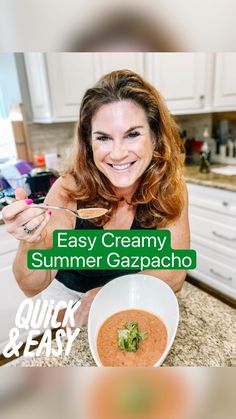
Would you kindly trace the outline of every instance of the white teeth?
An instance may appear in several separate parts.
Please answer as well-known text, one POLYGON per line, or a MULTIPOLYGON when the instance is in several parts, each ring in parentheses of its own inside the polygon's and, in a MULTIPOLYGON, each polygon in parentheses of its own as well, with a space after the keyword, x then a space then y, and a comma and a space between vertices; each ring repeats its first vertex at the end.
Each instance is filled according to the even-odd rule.
POLYGON ((113 163, 112 167, 118 170, 122 170, 126 169, 131 166, 131 163, 126 163, 128 164, 117 165, 119 164, 115 165, 113 163))

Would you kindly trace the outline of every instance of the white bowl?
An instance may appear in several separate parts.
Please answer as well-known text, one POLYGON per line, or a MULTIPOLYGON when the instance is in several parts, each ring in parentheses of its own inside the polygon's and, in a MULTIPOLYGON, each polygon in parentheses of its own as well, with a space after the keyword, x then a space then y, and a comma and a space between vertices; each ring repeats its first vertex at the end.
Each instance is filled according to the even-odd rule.
POLYGON ((175 295, 171 288, 163 281, 153 276, 140 274, 132 274, 119 277, 106 284, 98 293, 94 299, 90 309, 88 324, 88 337, 91 352, 97 366, 102 366, 97 350, 97 337, 100 327, 107 318, 116 313, 124 310, 133 309, 139 309, 148 311, 159 317, 163 321, 166 326, 168 334, 167 346, 163 354, 154 366, 160 366, 164 361, 173 343, 177 330, 179 319, 179 309, 177 300, 175 295))

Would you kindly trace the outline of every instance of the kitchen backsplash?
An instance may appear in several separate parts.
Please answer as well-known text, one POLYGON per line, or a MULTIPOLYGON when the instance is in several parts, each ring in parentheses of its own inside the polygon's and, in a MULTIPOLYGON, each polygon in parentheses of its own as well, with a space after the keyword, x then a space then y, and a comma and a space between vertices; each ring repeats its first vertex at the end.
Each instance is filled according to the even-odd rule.
POLYGON ((210 113, 208 114, 204 114, 186 115, 176 116, 176 120, 180 127, 181 132, 182 131, 186 131, 187 133, 188 138, 203 139, 203 134, 205 126, 208 126, 209 132, 210 134, 212 131, 212 114, 210 113))
MULTIPOLYGON (((59 157, 59 167, 63 170, 70 154, 74 136, 75 122, 66 122, 62 123, 42 124, 34 123, 28 124, 29 135, 31 139, 33 151, 34 154, 41 153, 57 153, 59 157)), ((219 113, 216 115, 211 113, 205 114, 199 114, 175 116, 176 121, 179 125, 181 133, 185 132, 186 138, 184 139, 194 139, 198 141, 204 140, 203 134, 206 127, 210 138, 214 137, 213 133, 216 132, 216 128, 220 120, 229 120, 230 126, 232 127, 236 126, 236 113, 234 112, 221 114, 219 113)), ((212 161, 230 163, 236 164, 236 156, 230 159, 226 157, 225 159, 221 157, 217 160, 218 156, 215 154, 215 159, 213 158, 214 152, 212 155, 212 161)), ((216 149, 216 140, 214 148, 216 149)))
MULTIPOLYGON (((32 147, 34 152, 48 152, 57 149, 58 154, 63 156, 70 147, 73 141, 75 123, 71 122, 66 122, 64 123, 41 124, 33 123, 28 125, 29 132, 32 142, 32 147)), ((181 131, 186 130, 189 137, 193 137, 201 139, 203 134, 204 128, 207 124, 211 133, 212 128, 212 114, 205 114, 203 115, 196 115, 176 116, 176 120, 180 127, 181 131)))
POLYGON ((42 152, 43 154, 48 153, 55 152, 58 154, 60 167, 61 169, 65 165, 68 159, 73 141, 75 125, 73 122, 66 122, 64 123, 42 124, 33 123, 28 125, 28 129, 29 133, 32 143, 33 153, 36 154, 42 152))

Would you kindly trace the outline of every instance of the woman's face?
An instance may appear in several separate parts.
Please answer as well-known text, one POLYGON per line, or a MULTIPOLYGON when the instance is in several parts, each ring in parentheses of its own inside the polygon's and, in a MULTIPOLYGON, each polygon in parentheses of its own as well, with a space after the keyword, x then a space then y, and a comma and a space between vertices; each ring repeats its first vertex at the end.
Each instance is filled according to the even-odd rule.
POLYGON ((94 161, 97 167, 110 181, 116 192, 121 193, 129 192, 133 193, 137 186, 137 182, 151 162, 154 148, 152 141, 151 134, 145 111, 137 104, 129 100, 124 100, 102 105, 92 118, 92 146, 94 161))

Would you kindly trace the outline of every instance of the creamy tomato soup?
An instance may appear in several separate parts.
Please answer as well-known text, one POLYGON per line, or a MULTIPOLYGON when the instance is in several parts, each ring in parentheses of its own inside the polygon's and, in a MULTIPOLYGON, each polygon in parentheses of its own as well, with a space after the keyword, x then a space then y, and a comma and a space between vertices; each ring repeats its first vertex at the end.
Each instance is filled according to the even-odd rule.
POLYGON ((87 404, 88 419, 174 419, 192 418, 191 411, 191 407, 193 396, 191 384, 181 373, 172 368, 107 368, 96 370, 93 375, 93 379, 85 400, 87 404))
POLYGON ((97 349, 101 363, 105 366, 138 366, 136 367, 153 366, 158 361, 164 352, 167 344, 167 340, 168 336, 166 327, 162 320, 153 314, 142 310, 132 309, 116 313, 107 319, 102 325, 98 333, 97 342, 97 349), (125 326, 131 322, 135 322, 138 326, 139 332, 145 336, 143 339, 140 339, 137 350, 133 352, 129 352, 126 350, 121 350, 118 343, 119 331, 124 330, 125 326))

